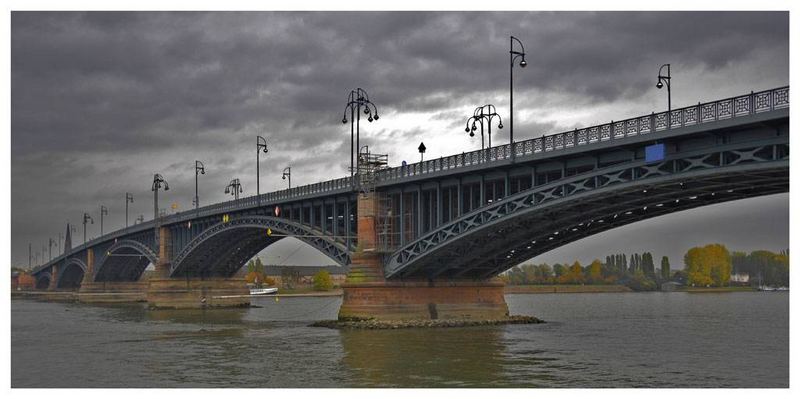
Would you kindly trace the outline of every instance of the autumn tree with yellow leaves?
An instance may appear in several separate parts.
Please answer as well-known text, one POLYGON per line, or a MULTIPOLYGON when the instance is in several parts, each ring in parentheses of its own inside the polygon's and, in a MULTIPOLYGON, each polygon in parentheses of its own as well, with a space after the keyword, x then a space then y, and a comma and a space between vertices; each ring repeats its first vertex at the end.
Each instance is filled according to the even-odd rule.
POLYGON ((731 255, 725 246, 721 244, 710 244, 703 247, 693 247, 684 255, 684 261, 688 284, 696 286, 715 286, 719 287, 727 285, 729 281, 732 268, 731 255))

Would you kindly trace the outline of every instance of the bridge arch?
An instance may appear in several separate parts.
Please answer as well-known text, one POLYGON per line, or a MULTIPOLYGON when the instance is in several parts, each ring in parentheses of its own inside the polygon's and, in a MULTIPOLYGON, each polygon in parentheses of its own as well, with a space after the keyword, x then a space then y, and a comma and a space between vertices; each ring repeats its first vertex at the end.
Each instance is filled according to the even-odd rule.
POLYGON ((52 278, 52 274, 47 271, 40 273, 36 276, 35 289, 40 290, 45 290, 49 288, 52 278))
POLYGON ((714 147, 679 154, 659 163, 647 164, 643 161, 633 161, 569 177, 521 192, 468 213, 400 248, 387 258, 385 273, 388 278, 489 278, 537 255, 577 240, 617 227, 665 214, 726 201, 779 193, 788 191, 788 145, 784 142, 761 142, 714 147))
POLYGON ((95 275, 93 281, 101 282, 104 281, 138 281, 147 266, 151 263, 155 264, 157 261, 157 255, 150 247, 136 240, 125 239, 114 242, 99 258, 97 263, 95 275))
POLYGON ((236 273, 248 260, 273 243, 286 237, 294 237, 314 247, 340 265, 344 266, 350 263, 350 255, 344 244, 327 236, 322 232, 305 225, 277 217, 254 215, 232 217, 229 221, 219 223, 204 230, 184 247, 182 251, 173 258, 170 273, 172 277, 184 276, 205 277, 229 277, 236 273), (272 235, 268 236, 267 229, 271 229, 272 235))
POLYGON ((84 276, 88 269, 87 265, 81 260, 77 258, 70 258, 61 266, 57 276, 57 282, 56 287, 60 289, 75 289, 79 288, 84 276))

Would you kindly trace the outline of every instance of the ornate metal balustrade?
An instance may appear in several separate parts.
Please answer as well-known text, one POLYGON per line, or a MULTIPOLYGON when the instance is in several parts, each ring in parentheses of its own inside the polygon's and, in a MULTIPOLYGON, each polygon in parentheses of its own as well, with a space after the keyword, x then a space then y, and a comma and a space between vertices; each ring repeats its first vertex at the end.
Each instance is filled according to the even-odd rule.
MULTIPOLYGON (((624 120, 531 139, 515 143, 516 156, 522 156, 550 152, 657 132, 750 115, 789 107, 789 88, 788 86, 706 103, 703 103, 666 112, 656 113, 624 120)), ((510 159, 511 155, 510 144, 469 152, 388 169, 380 174, 379 181, 388 181, 431 173, 510 159)))
MULTIPOLYGON (((399 249, 389 256, 386 263, 385 273, 387 277, 398 276, 407 267, 433 251, 457 240, 466 240, 465 236, 485 227, 528 214, 552 202, 590 191, 667 176, 689 175, 696 170, 702 170, 732 168, 747 163, 761 163, 779 161, 788 161, 788 138, 780 138, 767 143, 762 142, 750 145, 741 143, 679 154, 657 164, 647 164, 642 161, 637 161, 596 170, 557 181, 521 192, 466 214, 454 221, 444 225, 399 249)), ((510 253, 503 262, 511 266, 531 257, 533 255, 521 249, 510 253)), ((473 258, 470 262, 480 262, 473 258)))

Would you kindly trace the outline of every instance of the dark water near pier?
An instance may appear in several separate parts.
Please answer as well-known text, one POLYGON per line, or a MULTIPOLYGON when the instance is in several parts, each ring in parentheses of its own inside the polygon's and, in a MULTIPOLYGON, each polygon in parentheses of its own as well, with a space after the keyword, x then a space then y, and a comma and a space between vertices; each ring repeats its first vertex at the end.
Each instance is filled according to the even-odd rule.
POLYGON ((335 318, 341 300, 337 297, 309 298, 262 298, 253 303, 261 308, 196 311, 150 311, 139 305, 96 306, 16 300, 11 301, 11 387, 690 387, 789 387, 789 293, 736 292, 732 293, 634 293, 507 295, 512 314, 534 315, 547 320, 548 324, 444 329, 421 329, 382 331, 344 331, 307 327, 310 321, 335 318))

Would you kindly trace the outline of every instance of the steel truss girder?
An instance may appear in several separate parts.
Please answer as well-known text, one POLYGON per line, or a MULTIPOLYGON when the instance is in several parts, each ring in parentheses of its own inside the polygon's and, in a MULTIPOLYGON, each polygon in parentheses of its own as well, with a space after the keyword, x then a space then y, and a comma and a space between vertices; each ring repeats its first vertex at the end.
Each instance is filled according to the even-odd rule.
MULTIPOLYGON (((641 161, 634 161, 576 175, 524 191, 473 211, 415 240, 388 256, 385 269, 386 278, 409 277, 418 270, 437 269, 435 273, 424 273, 427 278, 443 273, 448 268, 441 264, 441 256, 430 256, 437 251, 444 256, 449 252, 460 259, 465 259, 465 247, 457 245, 450 252, 441 250, 463 239, 475 240, 477 236, 491 237, 487 229, 497 224, 513 225, 507 221, 523 216, 530 218, 530 213, 543 211, 548 203, 565 201, 574 197, 602 194, 624 194, 625 185, 647 186, 649 182, 689 179, 702 175, 712 178, 733 170, 740 171, 746 176, 760 176, 758 170, 770 164, 778 164, 778 168, 788 167, 788 156, 772 156, 780 152, 777 147, 787 148, 786 137, 754 143, 740 143, 677 154, 657 164, 648 165, 641 161)), ((468 257, 474 268, 486 268, 495 271, 504 269, 488 263, 486 259, 468 257)), ((741 189, 743 182, 729 182, 734 189, 741 189)), ((486 248, 486 242, 472 242, 476 248, 486 248)), ((500 263, 513 265, 523 260, 513 255, 514 261, 500 263)), ((788 179, 779 189, 788 191, 788 179)), ((559 220, 563 215, 558 214, 550 220, 559 220)), ((757 180, 750 186, 761 186, 757 180)), ((751 196, 764 195, 755 191, 751 196)))
POLYGON ((148 245, 133 239, 123 239, 115 242, 97 258, 93 281, 137 281, 148 264, 157 262, 157 254, 148 245), (140 254, 138 258, 128 256, 140 254), (113 255, 128 255, 117 257, 113 255))
POLYGON ((63 284, 63 280, 65 275, 67 275, 67 271, 72 267, 76 267, 80 268, 83 274, 87 272, 88 268, 86 264, 82 259, 75 257, 65 260, 60 270, 58 270, 56 287, 61 288, 63 284))
POLYGON ((234 216, 227 222, 222 222, 209 227, 193 238, 171 262, 170 277, 195 275, 204 276, 230 276, 238 270, 246 260, 284 236, 293 236, 307 243, 332 259, 338 264, 344 266, 350 263, 350 255, 345 245, 309 226, 281 218, 257 215, 234 216), (276 236, 267 237, 266 229, 271 229, 276 236))

